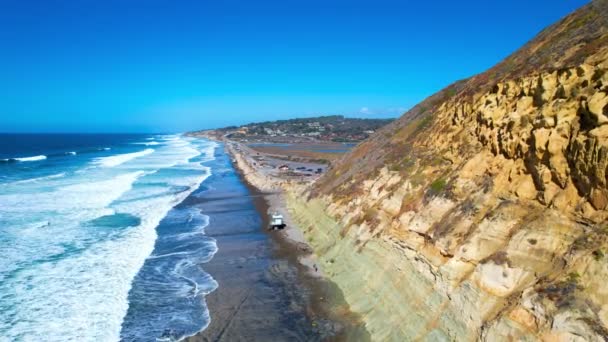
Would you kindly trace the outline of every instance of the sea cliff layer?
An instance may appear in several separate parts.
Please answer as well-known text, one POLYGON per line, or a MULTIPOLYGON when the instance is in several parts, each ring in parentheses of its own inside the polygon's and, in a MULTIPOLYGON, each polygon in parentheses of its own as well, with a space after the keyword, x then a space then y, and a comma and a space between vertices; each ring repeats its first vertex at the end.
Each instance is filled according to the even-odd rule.
POLYGON ((322 262, 321 269, 341 287, 352 309, 361 314, 374 340, 561 340, 602 341, 608 339, 608 260, 604 255, 608 250, 608 38, 606 1, 594 1, 546 30, 519 51, 486 73, 456 83, 431 97, 346 155, 322 178, 311 187, 288 185, 290 211, 322 262))

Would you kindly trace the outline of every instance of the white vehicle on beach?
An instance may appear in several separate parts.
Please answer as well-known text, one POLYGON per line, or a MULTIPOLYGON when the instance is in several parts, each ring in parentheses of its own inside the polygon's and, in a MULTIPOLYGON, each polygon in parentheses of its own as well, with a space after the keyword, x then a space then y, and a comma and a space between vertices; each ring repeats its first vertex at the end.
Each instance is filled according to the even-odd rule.
POLYGON ((280 214, 276 212, 270 215, 270 229, 272 230, 279 229, 283 229, 286 225, 285 226, 283 215, 280 214))

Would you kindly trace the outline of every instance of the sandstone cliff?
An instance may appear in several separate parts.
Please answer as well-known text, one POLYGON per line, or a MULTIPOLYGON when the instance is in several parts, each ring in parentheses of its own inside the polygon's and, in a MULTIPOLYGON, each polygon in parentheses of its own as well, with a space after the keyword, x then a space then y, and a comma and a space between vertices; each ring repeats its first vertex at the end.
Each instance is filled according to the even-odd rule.
POLYGON ((454 84, 431 97, 346 155, 312 188, 295 188, 289 197, 291 212, 321 259, 323 270, 343 288, 346 300, 365 319, 368 330, 376 340, 566 340, 599 341, 608 339, 608 244, 608 8, 606 1, 594 1, 546 30, 519 51, 485 73, 454 84))

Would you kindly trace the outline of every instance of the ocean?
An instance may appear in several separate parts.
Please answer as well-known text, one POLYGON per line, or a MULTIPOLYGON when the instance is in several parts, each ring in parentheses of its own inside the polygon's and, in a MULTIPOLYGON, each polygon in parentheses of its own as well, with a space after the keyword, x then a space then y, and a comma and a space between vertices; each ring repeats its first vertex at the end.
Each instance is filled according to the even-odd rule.
POLYGON ((224 153, 216 142, 177 135, 144 135, 0 134, 0 341, 172 341, 204 329, 209 323, 209 314, 203 298, 219 285, 200 265, 211 259, 217 250, 215 239, 204 235, 210 217, 199 210, 177 205, 194 192, 203 188, 205 180, 213 173, 216 153, 224 153))

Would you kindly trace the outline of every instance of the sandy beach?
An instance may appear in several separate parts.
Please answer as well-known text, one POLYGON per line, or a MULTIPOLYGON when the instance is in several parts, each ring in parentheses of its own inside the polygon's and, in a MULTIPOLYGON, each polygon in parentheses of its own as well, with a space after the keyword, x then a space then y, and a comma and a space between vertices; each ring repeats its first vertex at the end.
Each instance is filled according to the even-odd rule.
MULTIPOLYGON (((244 165, 244 157, 233 148, 227 147, 241 184, 224 189, 215 188, 212 197, 204 195, 192 201, 198 201, 197 206, 203 212, 210 213, 211 219, 205 234, 217 239, 218 251, 210 262, 200 265, 219 283, 219 287, 205 298, 212 318, 210 325, 202 332, 186 340, 190 342, 201 341, 320 341, 368 340, 368 335, 356 315, 351 313, 337 286, 323 277, 315 263, 315 259, 302 234, 289 218, 278 183, 267 177, 267 183, 261 184, 256 177, 261 175, 244 165), (269 211, 279 211, 285 216, 286 228, 279 231, 267 230, 269 211), (239 202, 252 201, 255 213, 234 212, 229 208, 244 208, 239 202), (246 222, 229 222, 237 218, 246 222)), ((208 187, 216 187, 211 179, 208 187)))

